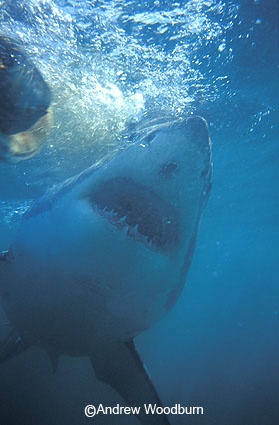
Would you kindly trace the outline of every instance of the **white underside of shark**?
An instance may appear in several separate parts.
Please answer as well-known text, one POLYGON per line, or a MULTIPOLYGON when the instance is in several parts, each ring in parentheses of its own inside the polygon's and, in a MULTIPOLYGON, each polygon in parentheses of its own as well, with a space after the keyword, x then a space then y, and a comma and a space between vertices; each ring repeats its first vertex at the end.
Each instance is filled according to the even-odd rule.
MULTIPOLYGON (((212 171, 210 141, 206 122, 201 117, 192 117, 187 120, 159 126, 144 136, 133 146, 125 150, 101 167, 93 167, 57 187, 50 189, 26 214, 16 239, 8 251, 2 254, 0 265, 0 293, 1 301, 9 322, 3 333, 0 348, 0 360, 5 360, 32 345, 38 345, 46 349, 54 359, 61 354, 76 356, 89 356, 98 378, 115 388, 122 396, 128 405, 141 405, 145 403, 161 403, 148 375, 133 345, 133 338, 150 327, 170 310, 181 293, 192 258, 202 212, 210 192, 212 171)), ((168 425, 167 417, 160 415, 147 415, 143 413, 139 418, 143 425, 168 425)))

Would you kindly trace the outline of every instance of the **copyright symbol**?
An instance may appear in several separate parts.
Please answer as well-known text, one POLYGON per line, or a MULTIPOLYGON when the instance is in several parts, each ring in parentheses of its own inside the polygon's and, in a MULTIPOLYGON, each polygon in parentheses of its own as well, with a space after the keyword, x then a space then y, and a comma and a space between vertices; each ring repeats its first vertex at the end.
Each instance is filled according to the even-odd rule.
POLYGON ((85 416, 90 417, 88 418, 94 417, 96 413, 96 409, 95 406, 91 405, 87 405, 84 410, 85 416))

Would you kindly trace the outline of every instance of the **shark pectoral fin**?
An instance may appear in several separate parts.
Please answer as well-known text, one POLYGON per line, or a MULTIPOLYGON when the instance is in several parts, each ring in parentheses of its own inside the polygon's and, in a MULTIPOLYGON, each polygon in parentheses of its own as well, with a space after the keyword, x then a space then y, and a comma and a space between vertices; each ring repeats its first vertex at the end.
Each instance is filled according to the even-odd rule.
POLYGON ((106 352, 94 353, 91 358, 92 365, 95 371, 97 378, 109 385, 119 393, 124 399, 128 406, 133 406, 140 407, 140 411, 138 418, 143 425, 170 425, 166 415, 145 414, 144 404, 162 406, 162 404, 159 398, 148 374, 135 348, 133 341, 126 343, 120 343, 108 346, 106 352))
POLYGON ((8 323, 1 323, 0 326, 0 364, 21 353, 26 350, 29 346, 23 342, 22 338, 14 328, 8 323))

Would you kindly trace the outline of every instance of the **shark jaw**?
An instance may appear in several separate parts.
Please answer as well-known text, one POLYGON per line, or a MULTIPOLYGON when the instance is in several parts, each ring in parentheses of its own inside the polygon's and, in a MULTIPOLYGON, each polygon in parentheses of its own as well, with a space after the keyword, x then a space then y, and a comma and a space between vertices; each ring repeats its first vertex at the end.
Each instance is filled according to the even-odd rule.
POLYGON ((89 200, 95 212, 106 219, 114 226, 121 231, 125 232, 127 236, 133 239, 137 242, 142 243, 149 249, 165 253, 171 252, 177 247, 179 240, 179 214, 175 207, 158 196, 156 192, 145 186, 136 182, 130 177, 114 177, 100 185, 90 196, 89 200))

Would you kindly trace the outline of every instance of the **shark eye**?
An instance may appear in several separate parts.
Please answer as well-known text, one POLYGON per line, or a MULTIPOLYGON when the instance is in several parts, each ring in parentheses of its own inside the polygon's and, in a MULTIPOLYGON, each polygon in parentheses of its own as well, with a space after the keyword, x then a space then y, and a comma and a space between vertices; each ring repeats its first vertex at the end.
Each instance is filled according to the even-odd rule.
POLYGON ((166 177, 171 177, 173 175, 177 168, 177 163, 174 161, 168 161, 161 166, 160 170, 160 174, 165 176, 166 177))

